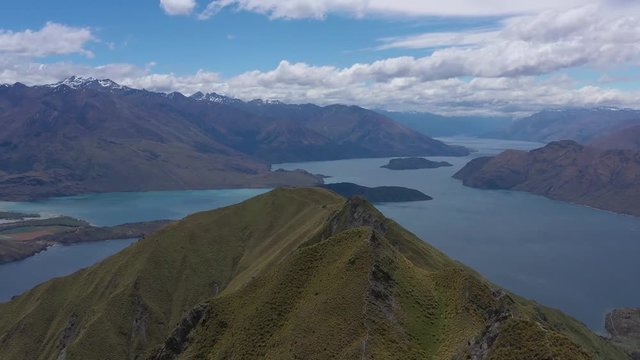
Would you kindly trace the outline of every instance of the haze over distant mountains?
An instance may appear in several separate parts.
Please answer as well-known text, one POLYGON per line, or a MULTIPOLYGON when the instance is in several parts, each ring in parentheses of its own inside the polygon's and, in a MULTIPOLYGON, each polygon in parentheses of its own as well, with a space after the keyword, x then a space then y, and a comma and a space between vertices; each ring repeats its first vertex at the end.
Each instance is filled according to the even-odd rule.
POLYGON ((513 121, 510 117, 490 116, 447 116, 426 112, 401 112, 378 110, 377 111, 410 128, 428 135, 438 137, 458 136, 485 137, 495 133, 500 132, 510 126, 513 121))
POLYGON ((112 81, 73 77, 53 85, 29 87, 19 83, 0 86, 0 197, 4 199, 24 199, 91 192, 250 187, 270 187, 278 185, 312 185, 320 182, 320 178, 300 172, 270 172, 270 163, 369 157, 420 155, 467 155, 467 148, 449 146, 403 126, 378 113, 354 106, 337 105, 322 107, 311 105, 293 105, 259 100, 246 102, 214 94, 195 94, 189 98, 179 93, 164 94, 124 87, 112 81))
POLYGON ((544 143, 562 140, 573 140, 580 143, 587 144, 606 149, 623 149, 640 150, 640 110, 615 108, 611 107, 598 107, 596 108, 567 108, 544 110, 523 118, 513 119, 506 117, 456 116, 446 116, 423 112, 396 112, 378 111, 391 118, 417 131, 436 137, 465 136, 539 142, 544 143))
POLYGON ((580 143, 598 143, 600 138, 608 136, 640 124, 640 110, 609 108, 591 108, 546 110, 516 121, 502 131, 495 132, 491 135, 495 137, 518 140, 536 141, 546 143, 561 140, 573 140, 580 143))

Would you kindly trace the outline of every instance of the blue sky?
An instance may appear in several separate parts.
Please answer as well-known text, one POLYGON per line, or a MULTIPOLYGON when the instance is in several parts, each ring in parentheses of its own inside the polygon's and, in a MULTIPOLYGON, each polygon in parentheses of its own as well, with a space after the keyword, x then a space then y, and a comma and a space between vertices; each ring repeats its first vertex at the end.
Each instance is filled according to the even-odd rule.
MULTIPOLYGON (((355 19, 343 16, 331 16, 325 19, 272 20, 262 14, 226 9, 213 18, 204 21, 185 16, 167 16, 156 1, 90 1, 64 0, 53 2, 38 0, 21 0, 12 2, 8 10, 0 12, 2 28, 17 31, 40 28, 49 21, 76 27, 91 27, 101 42, 87 45, 97 56, 92 59, 80 59, 86 63, 96 65, 119 62, 133 63, 142 66, 150 62, 156 62, 158 71, 187 75, 201 69, 210 69, 230 77, 249 70, 269 70, 275 68, 281 60, 344 67, 357 62, 369 62, 390 57, 407 55, 420 56, 429 53, 429 49, 373 51, 381 38, 403 36, 424 32, 437 32, 491 27, 496 25, 497 17, 462 18, 456 17, 383 18, 379 15, 372 18, 355 19), (108 45, 113 44, 113 51, 108 45)), ((61 59, 50 57, 50 63, 61 59)))
POLYGON ((586 0, 505 2, 496 0, 450 0, 440 5, 404 0, 293 0, 286 2, 275 0, 146 0, 142 1, 104 0, 82 1, 7 0, 0 11, 0 74, 0 82, 50 83, 71 75, 107 77, 127 85, 161 91, 214 91, 242 98, 273 98, 291 102, 348 103, 399 110, 433 111, 443 113, 522 114, 549 107, 572 106, 634 106, 640 92, 640 11, 623 0, 594 1, 586 0))

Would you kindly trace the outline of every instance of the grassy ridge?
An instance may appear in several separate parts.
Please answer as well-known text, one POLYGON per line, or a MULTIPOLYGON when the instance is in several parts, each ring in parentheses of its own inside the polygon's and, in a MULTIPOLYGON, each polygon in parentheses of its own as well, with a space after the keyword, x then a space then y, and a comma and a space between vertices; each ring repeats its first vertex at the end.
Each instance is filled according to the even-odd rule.
POLYGON ((178 320, 196 304, 213 296, 228 286, 239 286, 255 272, 272 264, 303 241, 309 234, 322 225, 334 207, 343 202, 338 196, 323 190, 289 191, 280 190, 261 196, 254 200, 220 210, 192 215, 179 224, 171 225, 131 246, 124 251, 92 267, 64 278, 52 280, 5 304, 0 304, 0 343, 5 344, 0 350, 0 359, 50 359, 64 350, 68 359, 121 359, 145 352, 150 347, 163 339, 178 320), (68 346, 63 346, 65 337, 70 339, 68 346))
POLYGON ((243 203, 215 211, 196 214, 166 228, 101 263, 66 278, 50 281, 6 304, 0 304, 0 359, 51 359, 63 355, 65 359, 249 359, 253 358, 288 359, 370 358, 381 359, 513 359, 515 355, 533 359, 626 359, 620 352, 573 319, 502 291, 459 263, 453 261, 378 212, 371 204, 358 198, 347 201, 324 189, 279 189, 243 203))

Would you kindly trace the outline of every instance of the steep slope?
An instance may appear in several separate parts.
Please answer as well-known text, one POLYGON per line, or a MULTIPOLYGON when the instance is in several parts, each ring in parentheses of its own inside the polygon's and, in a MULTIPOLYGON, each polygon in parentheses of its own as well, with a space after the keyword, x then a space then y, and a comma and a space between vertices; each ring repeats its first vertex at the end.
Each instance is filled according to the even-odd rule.
POLYGON ((640 125, 630 127, 600 136, 590 141, 589 145, 604 149, 622 149, 640 151, 640 125))
POLYGON ((624 355, 573 319, 500 290, 387 219, 365 201, 357 198, 347 201, 322 189, 280 189, 232 207, 197 214, 141 241, 101 263, 66 278, 50 281, 0 307, 0 358, 7 359, 127 359, 144 358, 161 359, 334 358, 535 359, 625 359, 624 355))
MULTIPOLYGON (((47 196, 110 191, 134 191, 244 187, 270 187, 276 185, 314 185, 320 180, 308 174, 294 173, 290 174, 269 172, 269 164, 216 141, 185 117, 171 109, 174 100, 163 95, 123 88, 104 88, 90 80, 81 87, 71 88, 64 83, 53 87, 27 87, 18 85, 4 89, 0 97, 0 193, 4 199, 27 199, 47 196)), ((237 112, 232 112, 226 116, 235 117, 237 112)))
POLYGON ((55 85, 30 87, 19 84, 0 87, 0 199, 18 200, 93 192, 252 187, 273 187, 278 185, 309 186, 321 183, 320 178, 301 172, 270 172, 270 163, 386 156, 423 155, 465 155, 469 151, 460 147, 452 147, 404 127, 381 115, 358 107, 301 105, 261 102, 244 102, 212 94, 196 94, 188 98, 179 93, 164 94, 128 88, 106 80, 86 79, 73 77, 55 85))
MULTIPOLYGON (((272 124, 264 129, 259 129, 253 137, 258 140, 256 144, 238 144, 233 146, 272 162, 288 162, 308 160, 330 160, 348 158, 433 155, 450 156, 463 156, 469 153, 466 148, 455 146, 450 146, 405 127, 381 114, 356 106, 333 105, 322 107, 311 104, 292 105, 279 102, 267 102, 259 100, 246 102, 227 100, 230 106, 263 118, 271 119, 272 124)), ((231 129, 244 125, 235 123, 225 125, 231 129)))
POLYGON ((232 289, 241 287, 247 280, 278 262, 320 229, 333 209, 343 203, 340 197, 326 191, 316 190, 280 190, 241 204, 211 212, 196 214, 177 224, 169 226, 158 233, 141 240, 124 251, 94 266, 67 277, 48 282, 8 303, 0 305, 0 359, 52 359, 66 352, 66 359, 119 359, 136 358, 163 339, 185 312, 226 288, 232 289))
POLYGON ((627 308, 623 309, 617 309, 612 311, 606 315, 605 324, 605 328, 611 337, 611 341, 618 346, 628 352, 633 360, 637 360, 640 359, 640 308, 627 308))
POLYGON ((564 109, 543 111, 526 118, 518 120, 505 130, 496 132, 493 136, 509 139, 535 141, 545 143, 562 140, 573 140, 580 143, 588 143, 597 137, 612 133, 624 128, 640 124, 640 111, 628 109, 606 108, 595 108, 591 109, 564 109))
POLYGON ((509 150, 493 158, 479 158, 472 161, 453 176, 462 180, 466 186, 488 189, 509 189, 529 192, 546 196, 555 199, 573 202, 611 211, 640 216, 640 153, 628 150, 613 150, 605 151, 580 145, 572 141, 552 142, 543 148, 528 152, 509 150))

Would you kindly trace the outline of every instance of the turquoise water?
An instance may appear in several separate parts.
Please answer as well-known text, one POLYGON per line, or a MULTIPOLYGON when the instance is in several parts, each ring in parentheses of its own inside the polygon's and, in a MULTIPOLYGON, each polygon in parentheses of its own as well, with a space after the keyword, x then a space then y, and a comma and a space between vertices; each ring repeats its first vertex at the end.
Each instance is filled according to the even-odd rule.
MULTIPOLYGON (((274 168, 302 169, 331 176, 326 182, 348 181, 370 186, 395 185, 416 188, 434 197, 434 201, 411 203, 378 205, 381 211, 452 257, 474 268, 492 281, 517 293, 549 306, 561 309, 582 321, 595 330, 603 329, 603 314, 611 308, 640 305, 640 289, 637 285, 640 269, 637 258, 640 251, 640 219, 556 201, 525 193, 505 191, 490 191, 467 188, 450 177, 473 157, 495 154, 507 148, 528 149, 540 147, 535 143, 495 140, 455 138, 446 141, 472 147, 479 151, 466 158, 430 158, 452 162, 453 168, 395 171, 380 168, 389 159, 366 159, 274 165, 274 168)), ((161 219, 177 219, 193 212, 215 208, 239 202, 259 194, 266 190, 216 190, 212 191, 188 191, 103 194, 60 198, 28 203, 0 203, 0 209, 27 212, 41 212, 49 215, 62 214, 78 217, 97 225, 112 225, 127 222, 161 219)), ((4 300, 52 277, 64 275, 97 262, 127 246, 130 242, 113 241, 52 248, 24 261, 0 266, 0 300, 4 300)))
POLYGON ((640 306, 640 286, 636 286, 640 275, 640 219, 553 200, 522 192, 478 190, 465 187, 451 176, 473 157, 496 154, 506 148, 529 149, 539 147, 541 144, 498 140, 457 138, 445 141, 469 146, 480 151, 467 158, 429 158, 451 162, 455 167, 423 170, 395 171, 379 168, 389 159, 368 159, 275 165, 287 169, 301 168, 312 172, 333 176, 327 182, 353 182, 367 186, 394 185, 418 189, 433 197, 433 201, 410 203, 377 205, 382 212, 450 256, 477 270, 490 280, 510 290, 546 305, 560 309, 582 321, 595 330, 602 330, 604 313, 613 307, 640 306))
MULTIPOLYGON (((46 216, 67 215, 88 221, 96 226, 110 226, 124 223, 164 219, 180 219, 191 213, 222 207, 237 203, 258 195, 267 191, 258 189, 236 189, 230 190, 184 191, 129 193, 108 193, 56 198, 27 203, 0 202, 0 209, 20 212, 39 213, 46 216)), ((68 246, 54 246, 34 256, 21 261, 0 265, 0 301, 6 301, 38 284, 55 277, 67 275, 98 262, 130 245, 135 240, 115 240, 109 241, 77 244, 68 246)))
POLYGON ((97 226, 111 226, 126 223, 166 219, 174 220, 182 218, 192 213, 226 206, 240 202, 268 191, 263 189, 233 189, 227 190, 170 191, 158 192, 138 192, 93 194, 54 198, 24 203, 4 202, 0 201, 0 210, 30 213, 38 213, 44 216, 66 215, 87 221, 97 226))

